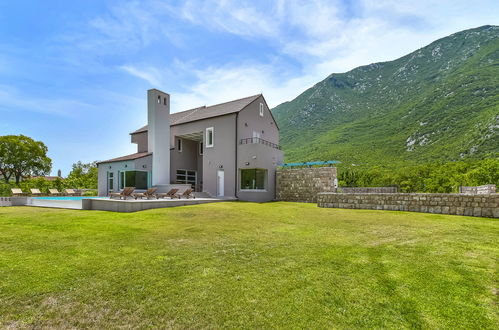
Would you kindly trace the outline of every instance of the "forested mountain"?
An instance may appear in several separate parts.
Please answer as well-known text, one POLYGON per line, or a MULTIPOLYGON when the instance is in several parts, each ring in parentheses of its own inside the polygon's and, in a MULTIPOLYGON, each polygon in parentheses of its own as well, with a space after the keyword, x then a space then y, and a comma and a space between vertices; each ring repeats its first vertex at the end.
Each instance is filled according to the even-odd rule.
POLYGON ((281 144, 284 149, 287 161, 326 160, 339 160, 346 164, 354 163, 361 165, 413 164, 422 162, 443 161, 499 156, 499 26, 484 26, 478 28, 462 31, 436 41, 427 46, 396 60, 362 66, 345 73, 332 74, 291 101, 281 104, 272 110, 281 130, 281 144))

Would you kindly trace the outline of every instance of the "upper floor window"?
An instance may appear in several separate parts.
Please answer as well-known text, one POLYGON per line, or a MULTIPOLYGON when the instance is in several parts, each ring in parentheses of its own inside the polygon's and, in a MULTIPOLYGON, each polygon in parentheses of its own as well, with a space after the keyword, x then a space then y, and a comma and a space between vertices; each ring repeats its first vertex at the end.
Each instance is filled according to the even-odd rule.
POLYGON ((180 152, 182 152, 182 139, 178 138, 177 141, 177 150, 180 152))
POLYGON ((161 96, 158 95, 157 103, 160 104, 161 102, 161 96))
POLYGON ((166 107, 167 103, 167 98, 165 97, 163 101, 163 103, 166 107))
POLYGON ((213 147, 214 145, 214 128, 212 127, 206 129, 206 148, 213 147))
POLYGON ((264 108, 263 103, 260 103, 259 113, 261 117, 262 116, 263 118, 264 112, 264 108))

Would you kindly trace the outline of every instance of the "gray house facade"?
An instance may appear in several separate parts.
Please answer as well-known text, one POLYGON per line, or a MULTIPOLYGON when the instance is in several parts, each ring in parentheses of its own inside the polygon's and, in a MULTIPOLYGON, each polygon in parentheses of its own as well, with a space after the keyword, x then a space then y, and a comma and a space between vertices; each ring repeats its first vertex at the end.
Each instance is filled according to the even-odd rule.
POLYGON ((118 191, 127 186, 133 186, 140 190, 154 186, 163 192, 176 185, 191 187, 198 192, 205 192, 214 197, 234 197, 240 200, 262 202, 275 199, 275 168, 283 162, 283 154, 279 146, 279 129, 262 94, 210 106, 206 106, 171 114, 169 110, 169 95, 153 88, 148 91, 148 124, 131 133, 131 142, 137 144, 137 153, 97 163, 99 171, 99 195, 104 196, 113 191, 118 191))

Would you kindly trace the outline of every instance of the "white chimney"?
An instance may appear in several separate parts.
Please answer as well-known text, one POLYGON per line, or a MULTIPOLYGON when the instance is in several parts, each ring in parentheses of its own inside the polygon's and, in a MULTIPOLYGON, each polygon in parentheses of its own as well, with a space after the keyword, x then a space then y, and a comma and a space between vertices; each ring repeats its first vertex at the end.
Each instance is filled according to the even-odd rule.
POLYGON ((150 89, 148 92, 148 151, 152 153, 152 186, 170 184, 170 121, 169 117, 170 113, 170 98, 169 94, 160 91, 156 89, 150 89))

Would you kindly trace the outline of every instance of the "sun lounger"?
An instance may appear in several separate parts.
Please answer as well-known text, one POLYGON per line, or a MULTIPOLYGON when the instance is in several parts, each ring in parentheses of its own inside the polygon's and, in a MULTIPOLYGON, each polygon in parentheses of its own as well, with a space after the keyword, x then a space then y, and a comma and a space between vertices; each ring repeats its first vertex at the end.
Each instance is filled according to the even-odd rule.
POLYGON ((12 197, 13 196, 22 196, 27 195, 19 188, 11 188, 12 197))
POLYGON ((186 189, 183 193, 179 195, 179 199, 183 197, 187 198, 187 199, 191 198, 195 199, 195 197, 193 193, 193 189, 186 189))
POLYGON ((141 199, 145 197, 148 199, 152 197, 157 197, 156 193, 157 189, 156 187, 151 187, 153 188, 146 189, 148 190, 142 193, 134 193, 132 196, 136 199, 141 198, 141 199))
POLYGON ((63 195, 56 189, 48 189, 50 195, 53 196, 58 196, 63 195))
POLYGON ((178 197, 177 193, 179 189, 175 189, 175 188, 173 189, 169 189, 171 190, 166 193, 162 193, 156 194, 156 196, 158 199, 161 198, 166 198, 168 197, 172 199, 175 198, 179 198, 179 195, 178 197))
POLYGON ((42 194, 39 189, 35 188, 31 188, 30 191, 31 191, 31 195, 36 196, 41 196, 42 194))
POLYGON ((77 192, 73 189, 65 189, 65 194, 68 196, 81 196, 81 193, 77 192))
POLYGON ((110 198, 117 197, 120 199, 122 199, 122 197, 125 201, 129 196, 130 198, 135 189, 135 187, 125 187, 121 192, 111 193, 109 195, 110 198))

